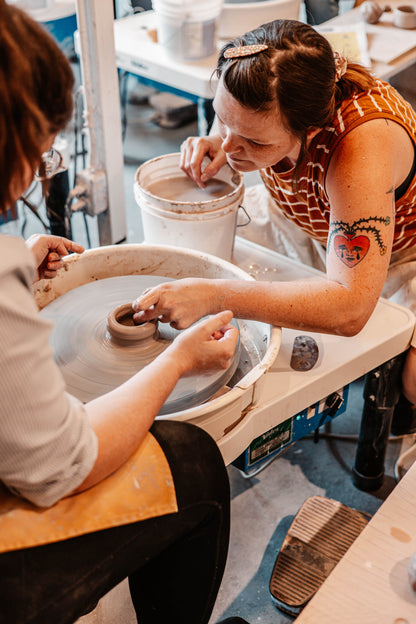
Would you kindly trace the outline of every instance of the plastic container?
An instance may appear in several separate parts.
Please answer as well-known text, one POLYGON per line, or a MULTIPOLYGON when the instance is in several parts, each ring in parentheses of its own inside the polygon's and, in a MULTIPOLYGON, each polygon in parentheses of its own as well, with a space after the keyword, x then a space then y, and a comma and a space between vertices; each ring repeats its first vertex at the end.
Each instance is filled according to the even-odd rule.
POLYGON ((301 0, 240 0, 236 1, 232 0, 224 0, 223 8, 219 24, 218 37, 222 40, 233 39, 268 22, 278 19, 299 19, 299 15, 301 0))
POLYGON ((156 14, 156 18, 158 38, 158 43, 165 48, 176 58, 186 60, 195 60, 210 56, 216 52, 218 25, 223 3, 223 0, 153 0, 152 4, 156 14))
POLYGON ((12 4, 14 4, 25 11, 32 12, 47 10, 53 7, 55 3, 55 0, 11 0, 13 1, 7 0, 12 4))
POLYGON ((223 167, 215 178, 224 183, 232 190, 219 197, 208 196, 207 201, 179 201, 162 197, 149 191, 149 187, 158 181, 181 178, 187 180, 186 174, 179 169, 180 153, 174 153, 155 158, 146 162, 137 170, 134 188, 135 198, 141 210, 144 237, 145 243, 173 245, 206 252, 229 261, 232 257, 236 228, 237 214, 244 195, 244 180, 242 174, 236 172, 227 165, 223 167))
POLYGON ((74 33, 77 28, 76 5, 75 0, 17 0, 16 5, 28 11, 32 18, 41 23, 55 39, 62 51, 70 58, 75 57, 74 40, 74 33))

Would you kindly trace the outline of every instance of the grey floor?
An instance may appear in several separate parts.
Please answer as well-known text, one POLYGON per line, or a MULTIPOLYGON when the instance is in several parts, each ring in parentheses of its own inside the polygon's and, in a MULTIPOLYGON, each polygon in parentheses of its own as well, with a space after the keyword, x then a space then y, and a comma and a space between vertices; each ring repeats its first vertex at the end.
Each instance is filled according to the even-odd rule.
MULTIPOLYGON (((232 494, 232 515, 231 538, 228 561, 223 581, 211 620, 213 624, 226 617, 239 615, 252 624, 283 624, 294 620, 276 609, 270 600, 268 586, 276 554, 294 516, 304 501, 310 496, 319 495, 333 498, 351 507, 373 514, 394 486, 394 463, 400 453, 413 441, 393 439, 389 444, 385 465, 385 482, 380 490, 370 494, 358 490, 351 481, 351 467, 354 462, 356 444, 354 440, 350 441, 322 437, 316 444, 311 438, 298 441, 261 473, 251 479, 245 479, 233 465, 228 468, 232 494)), ((124 146, 126 207, 128 224, 127 242, 142 242, 142 232, 139 211, 133 196, 133 183, 136 170, 141 163, 155 156, 177 151, 184 138, 197 132, 195 120, 177 129, 162 129, 149 119, 153 111, 146 105, 129 104, 127 132, 124 146)), ((124 582, 102 599, 95 611, 79 620, 77 624, 134 624, 135 619, 128 593, 127 584, 124 582)), ((347 412, 333 421, 332 433, 357 436, 362 412, 362 380, 358 380, 351 386, 347 412)), ((74 239, 86 245, 85 226, 80 214, 73 218, 74 239)), ((41 230, 40 223, 28 214, 25 235, 41 230)), ((92 246, 96 245, 97 235, 94 219, 88 219, 92 246)), ((415 80, 405 76, 403 90, 415 80)), ((134 80, 130 91, 142 92, 134 80)), ((22 224, 22 217, 15 228, 22 224)))

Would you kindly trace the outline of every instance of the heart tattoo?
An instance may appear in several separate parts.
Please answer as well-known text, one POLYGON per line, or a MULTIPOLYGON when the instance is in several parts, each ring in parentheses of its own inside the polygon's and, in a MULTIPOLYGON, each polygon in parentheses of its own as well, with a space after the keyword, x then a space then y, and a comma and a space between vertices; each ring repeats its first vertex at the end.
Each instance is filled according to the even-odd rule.
POLYGON ((370 222, 380 223, 386 226, 390 224, 390 217, 385 218, 377 217, 370 218, 357 220, 351 224, 341 221, 335 221, 330 224, 330 231, 328 239, 327 249, 329 253, 332 237, 334 241, 334 250, 338 258, 347 266, 352 268, 358 264, 366 255, 370 246, 370 238, 361 232, 365 232, 374 236, 380 251, 380 255, 385 255, 387 248, 383 241, 379 228, 375 225, 370 225, 370 222))
POLYGON ((348 235, 336 235, 334 239, 334 247, 336 255, 341 259, 343 263, 350 267, 353 267, 361 261, 367 253, 370 243, 370 241, 368 237, 362 235, 358 236, 348 235))

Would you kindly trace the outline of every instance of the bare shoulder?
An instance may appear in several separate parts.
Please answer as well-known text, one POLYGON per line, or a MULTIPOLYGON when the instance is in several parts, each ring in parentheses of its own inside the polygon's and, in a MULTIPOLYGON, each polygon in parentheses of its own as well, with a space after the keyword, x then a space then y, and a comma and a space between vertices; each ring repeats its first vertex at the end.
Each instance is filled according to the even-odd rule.
POLYGON ((345 174, 350 181, 358 183, 366 179, 367 185, 372 180, 375 185, 383 181, 394 187, 398 186, 406 177, 412 166, 415 150, 413 142, 405 128, 394 121, 384 118, 377 118, 365 122, 354 128, 344 136, 337 146, 329 164, 326 180, 326 187, 329 192, 336 179, 339 184, 340 174, 345 174))
POLYGON ((412 141, 406 129, 400 124, 390 119, 384 118, 375 118, 364 122, 351 129, 340 141, 334 153, 341 153, 345 151, 353 150, 357 147, 360 147, 362 151, 367 152, 372 145, 382 144, 386 147, 394 144, 398 142, 403 145, 412 144, 412 141))

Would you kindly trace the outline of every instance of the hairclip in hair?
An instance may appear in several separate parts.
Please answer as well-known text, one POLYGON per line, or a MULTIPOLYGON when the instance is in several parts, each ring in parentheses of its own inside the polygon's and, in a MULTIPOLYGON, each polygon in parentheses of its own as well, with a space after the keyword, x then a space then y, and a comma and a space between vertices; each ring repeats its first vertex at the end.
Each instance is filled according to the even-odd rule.
POLYGON ((346 72, 347 70, 347 60, 344 55, 337 51, 334 51, 334 55, 333 53, 334 58, 336 74, 335 77, 335 82, 338 82, 346 72))
POLYGON ((224 56, 226 59, 244 57, 253 55, 265 50, 268 49, 269 46, 265 44, 254 44, 252 45, 243 46, 235 47, 230 47, 224 52, 224 56))

